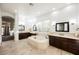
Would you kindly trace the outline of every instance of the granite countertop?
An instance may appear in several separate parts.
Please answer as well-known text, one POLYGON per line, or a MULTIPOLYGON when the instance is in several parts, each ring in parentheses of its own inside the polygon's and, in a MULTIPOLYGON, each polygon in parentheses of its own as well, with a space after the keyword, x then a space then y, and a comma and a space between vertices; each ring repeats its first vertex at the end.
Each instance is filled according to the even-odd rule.
POLYGON ((48 33, 48 35, 55 36, 61 37, 68 38, 79 40, 79 38, 75 36, 74 36, 62 35, 50 33, 48 33))
MULTIPOLYGON (((43 32, 45 33, 49 34, 48 35, 61 37, 68 38, 75 39, 79 40, 79 37, 74 36, 70 35, 63 35, 55 34, 51 32, 52 33, 48 32, 43 32)), ((39 34, 40 33, 44 33, 42 32, 29 32, 31 33, 35 33, 39 34)), ((23 31, 22 33, 24 33, 23 31)))

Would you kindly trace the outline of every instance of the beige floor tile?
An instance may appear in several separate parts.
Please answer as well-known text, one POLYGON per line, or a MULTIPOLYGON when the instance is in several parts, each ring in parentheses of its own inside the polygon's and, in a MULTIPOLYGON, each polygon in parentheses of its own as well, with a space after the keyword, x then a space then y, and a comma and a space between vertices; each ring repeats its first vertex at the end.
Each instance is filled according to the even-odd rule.
POLYGON ((28 43, 27 39, 22 39, 24 40, 20 40, 16 42, 12 40, 13 41, 7 41, 2 43, 2 47, 0 47, 0 55, 73 55, 71 53, 67 52, 52 46, 50 46, 45 50, 40 50, 28 44, 28 43))

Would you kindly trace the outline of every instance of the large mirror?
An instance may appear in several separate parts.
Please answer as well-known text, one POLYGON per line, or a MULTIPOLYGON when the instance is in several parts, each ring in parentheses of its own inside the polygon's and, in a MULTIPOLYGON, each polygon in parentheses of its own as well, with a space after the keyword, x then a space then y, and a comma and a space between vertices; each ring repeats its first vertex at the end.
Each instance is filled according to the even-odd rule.
POLYGON ((25 31, 25 26, 23 25, 19 25, 19 31, 25 31))
POLYGON ((69 32, 69 22, 63 22, 59 23, 56 23, 56 31, 59 32, 69 32))
POLYGON ((33 25, 33 31, 37 31, 37 26, 35 25, 33 25))

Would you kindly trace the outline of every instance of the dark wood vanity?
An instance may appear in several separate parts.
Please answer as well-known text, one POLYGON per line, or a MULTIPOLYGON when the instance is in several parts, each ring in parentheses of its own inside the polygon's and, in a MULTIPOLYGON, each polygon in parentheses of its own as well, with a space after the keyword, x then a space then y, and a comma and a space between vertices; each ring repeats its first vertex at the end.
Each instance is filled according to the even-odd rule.
MULTIPOLYGON (((35 33, 25 32, 27 33, 19 33, 19 40, 27 38, 34 35, 38 35, 35 33)), ((14 36, 7 35, 9 36, 2 36, 2 41, 5 41, 14 40, 14 36)))
POLYGON ((61 49, 65 50, 74 54, 79 55, 79 40, 70 38, 61 37, 49 35, 49 44, 52 46, 54 46, 61 49))
POLYGON ((37 35, 34 33, 26 32, 28 33, 19 33, 19 38, 20 40, 23 39, 27 38, 33 35, 37 35))
POLYGON ((5 41, 14 40, 14 36, 2 36, 2 41, 5 41))

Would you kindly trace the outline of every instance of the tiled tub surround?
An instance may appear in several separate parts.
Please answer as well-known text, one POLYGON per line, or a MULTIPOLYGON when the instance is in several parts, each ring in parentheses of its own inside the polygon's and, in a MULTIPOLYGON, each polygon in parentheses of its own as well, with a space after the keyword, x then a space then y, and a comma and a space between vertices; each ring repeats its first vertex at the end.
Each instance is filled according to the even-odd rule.
POLYGON ((43 50, 47 49, 49 45, 49 38, 48 38, 44 35, 38 35, 36 36, 32 36, 28 38, 28 43, 35 47, 36 49, 37 47, 40 51, 42 49, 43 50))

